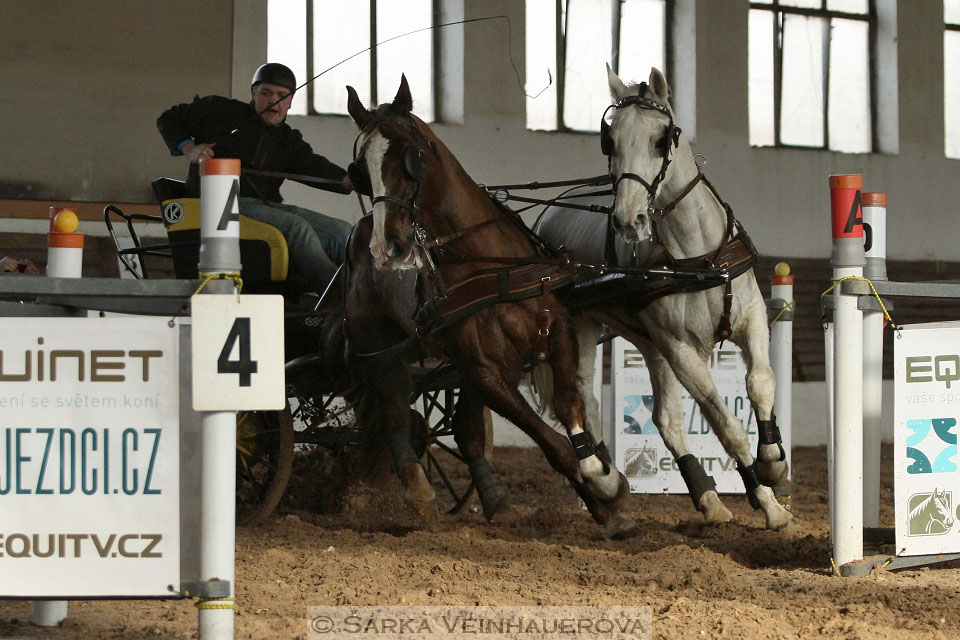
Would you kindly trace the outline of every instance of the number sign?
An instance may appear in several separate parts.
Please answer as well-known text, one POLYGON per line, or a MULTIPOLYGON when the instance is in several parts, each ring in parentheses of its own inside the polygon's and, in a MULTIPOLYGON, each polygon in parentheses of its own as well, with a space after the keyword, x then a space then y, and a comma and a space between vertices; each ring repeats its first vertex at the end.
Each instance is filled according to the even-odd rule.
POLYGON ((193 406, 196 411, 274 410, 285 407, 283 304, 282 296, 247 296, 203 294, 192 297, 193 406))

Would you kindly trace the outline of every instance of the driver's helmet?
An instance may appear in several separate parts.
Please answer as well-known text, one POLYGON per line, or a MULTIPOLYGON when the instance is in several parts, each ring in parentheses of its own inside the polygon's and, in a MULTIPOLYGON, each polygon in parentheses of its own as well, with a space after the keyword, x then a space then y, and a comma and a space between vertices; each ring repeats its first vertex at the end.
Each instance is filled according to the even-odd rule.
POLYGON ((260 66, 254 74, 251 83, 251 87, 255 87, 261 83, 268 83, 284 87, 291 91, 291 93, 295 92, 297 85, 295 76, 291 69, 284 65, 279 63, 267 63, 260 66))

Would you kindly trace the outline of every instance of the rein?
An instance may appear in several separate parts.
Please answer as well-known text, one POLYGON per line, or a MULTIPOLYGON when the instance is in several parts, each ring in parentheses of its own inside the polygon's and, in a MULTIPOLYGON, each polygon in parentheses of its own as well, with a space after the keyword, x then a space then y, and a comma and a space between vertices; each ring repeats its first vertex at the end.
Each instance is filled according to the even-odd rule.
MULTIPOLYGON (((479 185, 489 192, 492 198, 501 203, 513 201, 549 206, 570 198, 600 195, 613 194, 612 190, 587 194, 579 194, 569 195, 565 192, 551 199, 540 199, 523 196, 516 196, 510 193, 511 189, 530 190, 562 186, 600 186, 610 184, 612 180, 609 174, 598 176, 565 180, 561 181, 543 182, 536 181, 522 184, 494 185, 479 185)), ((600 204, 583 205, 567 202, 562 203, 568 208, 606 214, 612 212, 611 208, 600 204)))

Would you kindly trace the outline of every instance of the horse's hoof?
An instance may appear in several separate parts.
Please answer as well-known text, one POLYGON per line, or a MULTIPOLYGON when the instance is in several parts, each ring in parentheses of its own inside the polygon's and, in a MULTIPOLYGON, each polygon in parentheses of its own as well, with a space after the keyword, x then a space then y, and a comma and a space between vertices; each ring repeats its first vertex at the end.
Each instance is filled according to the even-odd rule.
POLYGON ((506 492, 501 489, 492 493, 486 493, 480 496, 480 499, 483 513, 488 522, 491 522, 502 512, 509 509, 510 505, 506 497, 506 492))
POLYGON ((716 491, 708 491, 700 498, 699 510, 703 515, 705 522, 713 524, 717 524, 729 522, 733 519, 733 515, 725 505, 721 501, 716 491))
MULTIPOLYGON (((767 461, 759 457, 756 459, 755 468, 758 478, 762 484, 772 487, 780 484, 787 478, 789 467, 786 461, 779 461, 779 450, 777 450, 776 455, 772 460, 767 461)), ((767 452, 761 451, 761 455, 767 452)))
POLYGON ((639 534, 640 530, 635 521, 628 517, 621 514, 613 514, 605 524, 605 538, 612 540, 624 540, 635 536, 639 534))
POLYGON ((405 466, 400 472, 400 476, 404 489, 404 495, 406 500, 411 504, 422 503, 431 503, 435 502, 436 496, 436 492, 427 480, 422 467, 419 463, 412 463, 405 466))
POLYGON ((766 514, 766 529, 774 531, 782 531, 793 519, 793 515, 778 505, 778 509, 766 514))
POLYGON ((526 516, 525 512, 515 506, 508 500, 504 499, 499 502, 493 513, 488 515, 485 513, 488 522, 499 524, 509 524, 517 522, 525 518, 526 516))
POLYGON ((435 501, 424 502, 418 501, 413 501, 409 504, 424 527, 428 529, 435 529, 439 527, 440 523, 440 517, 438 507, 435 501))

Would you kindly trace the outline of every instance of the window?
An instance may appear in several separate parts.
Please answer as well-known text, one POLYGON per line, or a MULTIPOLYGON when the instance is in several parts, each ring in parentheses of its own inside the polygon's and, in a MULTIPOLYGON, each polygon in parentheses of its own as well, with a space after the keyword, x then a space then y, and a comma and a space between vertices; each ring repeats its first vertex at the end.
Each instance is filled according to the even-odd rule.
POLYGON ((526 61, 527 127, 531 129, 554 130, 598 131, 601 114, 611 101, 604 63, 609 63, 625 82, 640 82, 648 77, 650 68, 655 66, 666 74, 666 39, 669 3, 664 0, 526 0, 526 61))
POLYGON ((347 114, 346 85, 354 86, 363 104, 377 104, 392 101, 400 82, 401 73, 406 75, 414 100, 414 113, 428 122, 435 120, 434 59, 433 0, 268 0, 268 57, 271 61, 285 63, 295 72, 299 85, 317 76, 296 94, 290 114, 347 114))
POLYGON ((876 14, 872 0, 755 0, 750 3, 748 55, 750 144, 757 146, 776 146, 824 149, 854 153, 872 152, 875 134, 872 113, 873 41, 875 36, 876 14))
POLYGON ((945 130, 945 155, 950 158, 960 158, 960 0, 944 0, 944 18, 945 22, 944 43, 944 108, 945 130))

